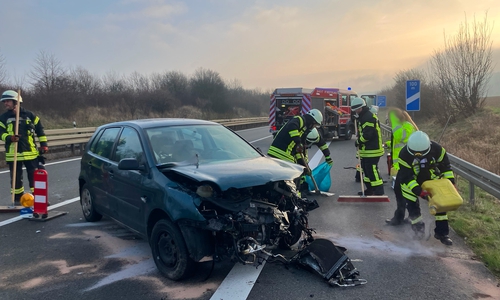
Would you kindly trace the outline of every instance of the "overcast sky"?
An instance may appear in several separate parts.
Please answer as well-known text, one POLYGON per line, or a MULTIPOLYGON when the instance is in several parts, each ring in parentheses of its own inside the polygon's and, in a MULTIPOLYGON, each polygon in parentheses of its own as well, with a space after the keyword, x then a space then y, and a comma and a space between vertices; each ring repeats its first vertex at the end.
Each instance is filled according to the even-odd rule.
POLYGON ((30 70, 38 53, 42 51, 52 54, 66 67, 82 67, 97 75, 103 75, 111 71, 126 75, 136 71, 143 74, 176 70, 189 76, 199 67, 216 71, 226 80, 238 79, 245 88, 273 89, 277 87, 350 87, 359 92, 376 91, 391 84, 396 72, 424 65, 434 51, 443 47, 443 33, 454 35, 465 18, 482 20, 486 11, 491 22, 495 21, 492 37, 495 54, 496 72, 500 72, 500 0, 490 0, 275 0, 271 1, 231 0, 168 1, 162 0, 0 0, 0 53, 4 56, 9 78, 20 78, 30 70))

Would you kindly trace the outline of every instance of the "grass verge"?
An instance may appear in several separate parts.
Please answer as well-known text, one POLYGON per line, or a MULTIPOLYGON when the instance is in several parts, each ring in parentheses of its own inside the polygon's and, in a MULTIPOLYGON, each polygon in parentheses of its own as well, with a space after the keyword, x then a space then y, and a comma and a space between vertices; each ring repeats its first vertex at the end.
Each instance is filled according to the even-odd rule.
MULTIPOLYGON (((465 241, 467 244, 495 276, 500 277, 500 201, 487 193, 476 187, 474 204, 469 203, 468 197, 464 197, 464 204, 457 210, 449 213, 450 225, 465 241)), ((458 182, 458 188, 462 196, 469 195, 469 185, 467 181, 460 178, 458 182)))

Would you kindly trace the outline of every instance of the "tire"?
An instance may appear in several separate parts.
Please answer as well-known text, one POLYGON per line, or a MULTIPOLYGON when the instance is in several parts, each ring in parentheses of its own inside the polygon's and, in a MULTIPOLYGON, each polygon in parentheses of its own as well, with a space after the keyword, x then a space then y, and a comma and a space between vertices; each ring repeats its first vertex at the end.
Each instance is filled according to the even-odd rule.
POLYGON ((95 210, 94 201, 95 198, 89 189, 87 184, 84 184, 82 188, 80 198, 80 202, 82 207, 82 211, 85 218, 87 222, 95 222, 101 220, 102 216, 102 215, 95 210))
POLYGON ((195 268, 195 262, 190 257, 182 234, 177 226, 168 220, 162 219, 156 223, 152 231, 150 242, 153 258, 158 269, 162 275, 172 280, 177 281, 187 278, 192 274, 195 268))

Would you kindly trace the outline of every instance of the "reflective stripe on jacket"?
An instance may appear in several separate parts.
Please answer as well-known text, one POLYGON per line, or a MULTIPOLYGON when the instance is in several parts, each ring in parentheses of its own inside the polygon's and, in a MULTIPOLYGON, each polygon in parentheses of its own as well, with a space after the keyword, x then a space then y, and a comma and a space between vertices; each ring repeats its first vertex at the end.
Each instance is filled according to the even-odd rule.
MULTIPOLYGON (((47 146, 47 138, 45 135, 43 126, 38 116, 36 116, 31 112, 21 107, 19 114, 19 128, 18 132, 20 136, 18 143, 17 156, 17 161, 33 160, 37 158, 39 153, 35 141, 35 133, 38 137, 41 146, 47 146)), ((16 115, 15 111, 8 111, 1 115, 0 116, 0 137, 5 143, 6 154, 5 155, 7 163, 14 160, 14 152, 15 144, 11 142, 9 136, 14 135, 15 131, 15 125, 16 115)))
POLYGON ((276 135, 269 149, 267 154, 273 157, 292 162, 297 162, 295 157, 296 153, 296 146, 301 143, 301 138, 307 130, 306 126, 306 122, 302 116, 295 116, 280 129, 276 135))
POLYGON ((358 139, 359 147, 359 153, 361 158, 366 157, 380 157, 384 154, 384 150, 382 146, 382 138, 380 126, 379 122, 378 117, 371 112, 369 110, 367 107, 363 107, 358 119, 358 131, 359 135, 358 139))
POLYGON ((400 169, 397 174, 398 179, 400 180, 402 193, 405 198, 412 201, 416 201, 418 196, 422 191, 421 185, 424 181, 437 179, 441 177, 447 178, 454 184, 454 177, 447 154, 444 148, 435 142, 431 142, 431 149, 427 155, 418 158, 409 153, 407 146, 404 147, 399 154, 399 163, 400 169))

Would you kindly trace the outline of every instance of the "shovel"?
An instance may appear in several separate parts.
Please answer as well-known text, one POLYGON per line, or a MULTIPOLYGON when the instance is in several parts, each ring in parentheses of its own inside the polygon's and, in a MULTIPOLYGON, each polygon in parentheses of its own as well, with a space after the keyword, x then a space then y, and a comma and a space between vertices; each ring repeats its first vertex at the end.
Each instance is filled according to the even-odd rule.
POLYGON ((324 192, 319 190, 318 186, 314 177, 313 175, 312 177, 312 172, 309 166, 307 161, 304 156, 303 153, 300 153, 302 159, 305 163, 306 168, 309 174, 311 174, 310 177, 312 180, 315 190, 315 194, 324 196, 329 197, 336 195, 334 193, 324 192))

